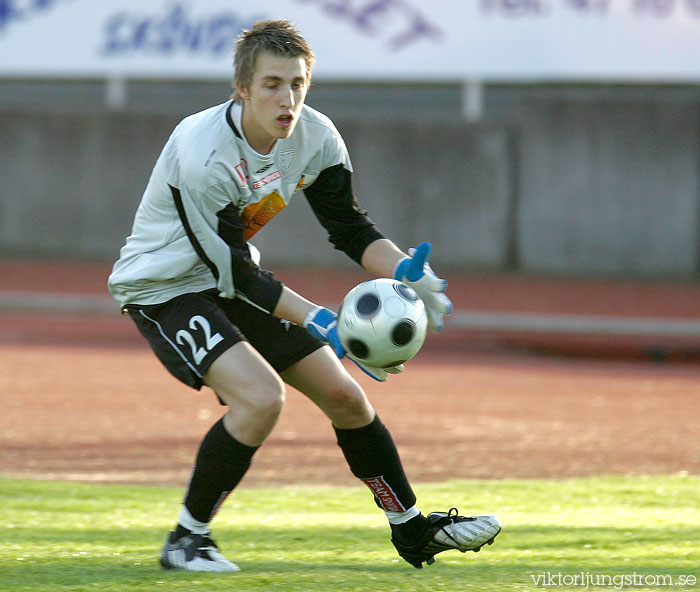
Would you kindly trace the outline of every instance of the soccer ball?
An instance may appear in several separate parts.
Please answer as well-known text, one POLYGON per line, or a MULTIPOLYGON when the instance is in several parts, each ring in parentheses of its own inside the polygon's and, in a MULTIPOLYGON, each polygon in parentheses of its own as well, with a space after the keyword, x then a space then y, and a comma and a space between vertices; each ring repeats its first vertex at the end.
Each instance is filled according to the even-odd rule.
POLYGON ((348 353, 357 360, 369 366, 377 368, 389 368, 406 362, 418 353, 424 343, 427 332, 427 316, 424 303, 413 289, 399 281, 385 278, 380 278, 364 282, 353 288, 345 297, 339 310, 337 331, 341 342, 348 353))

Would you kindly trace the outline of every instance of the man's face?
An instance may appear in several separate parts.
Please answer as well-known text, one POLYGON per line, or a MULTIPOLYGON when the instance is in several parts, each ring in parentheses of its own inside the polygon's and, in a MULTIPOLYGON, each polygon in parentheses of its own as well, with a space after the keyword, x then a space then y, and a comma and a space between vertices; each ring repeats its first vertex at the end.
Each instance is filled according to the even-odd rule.
POLYGON ((308 89, 305 61, 303 57, 288 57, 278 56, 268 52, 261 52, 257 58, 252 82, 248 85, 237 84, 238 93, 243 99, 242 125, 245 136, 252 148, 261 153, 265 154, 269 152, 277 139, 289 137, 296 126, 308 89))

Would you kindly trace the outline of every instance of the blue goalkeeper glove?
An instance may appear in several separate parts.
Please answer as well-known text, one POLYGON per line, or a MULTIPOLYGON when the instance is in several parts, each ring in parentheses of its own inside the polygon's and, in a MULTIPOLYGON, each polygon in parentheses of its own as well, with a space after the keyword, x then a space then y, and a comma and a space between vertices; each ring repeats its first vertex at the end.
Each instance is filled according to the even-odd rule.
POLYGON ((404 369, 404 365, 400 364, 396 366, 384 368, 380 368, 369 366, 354 358, 353 354, 347 353, 347 358, 354 362, 365 374, 377 381, 382 382, 386 381, 388 374, 396 374, 402 372, 404 369))
POLYGON ((410 257, 403 258, 397 265, 394 271, 394 279, 401 281, 413 289, 424 302, 428 316, 428 322, 430 329, 434 332, 440 332, 444 326, 444 316, 452 313, 453 307, 451 301, 444 293, 447 287, 447 280, 438 278, 429 265, 428 258, 432 247, 430 243, 423 241, 417 248, 408 250, 410 257))
POLYGON ((339 359, 345 357, 345 350, 339 338, 337 331, 337 314, 329 309, 321 307, 317 307, 308 313, 304 321, 303 325, 312 336, 321 341, 330 345, 339 359))
MULTIPOLYGON (((346 356, 346 351, 339 338, 337 331, 337 314, 329 309, 321 307, 317 307, 308 314, 305 319, 303 325, 312 336, 321 341, 330 345, 339 359, 341 359, 346 356)), ((349 353, 347 357, 352 361, 366 374, 375 380, 382 382, 386 380, 388 373, 399 373, 404 369, 403 365, 384 369, 372 367, 365 364, 356 359, 349 353)))

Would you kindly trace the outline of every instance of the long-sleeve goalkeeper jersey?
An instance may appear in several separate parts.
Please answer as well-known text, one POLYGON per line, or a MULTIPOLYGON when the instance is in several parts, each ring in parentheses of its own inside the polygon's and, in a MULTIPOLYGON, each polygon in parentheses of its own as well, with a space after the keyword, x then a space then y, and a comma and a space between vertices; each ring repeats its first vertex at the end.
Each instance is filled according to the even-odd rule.
POLYGON ((302 189, 316 216, 329 233, 329 241, 359 263, 366 245, 383 236, 360 208, 353 194, 351 182, 351 164, 345 144, 329 118, 305 105, 291 137, 277 140, 271 152, 264 155, 253 150, 244 137, 241 126, 241 105, 230 101, 185 118, 174 130, 158 158, 136 213, 133 227, 108 280, 110 292, 120 304, 158 304, 182 294, 216 288, 223 297, 241 297, 267 312, 273 311, 282 291, 282 284, 268 272, 258 267, 251 258, 246 242, 286 206, 294 193, 302 189))

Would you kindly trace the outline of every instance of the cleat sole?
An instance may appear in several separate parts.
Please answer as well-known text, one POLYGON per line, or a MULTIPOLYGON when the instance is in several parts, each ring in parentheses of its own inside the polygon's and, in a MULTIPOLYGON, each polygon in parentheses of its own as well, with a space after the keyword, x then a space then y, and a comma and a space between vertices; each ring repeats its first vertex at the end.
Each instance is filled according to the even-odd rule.
MULTIPOLYGON (((493 538, 488 541, 483 545, 482 545, 479 547, 471 550, 476 553, 477 553, 486 545, 491 545, 493 544, 495 540, 495 535, 493 538)), ((461 552, 465 552, 467 551, 463 551, 461 552)))

